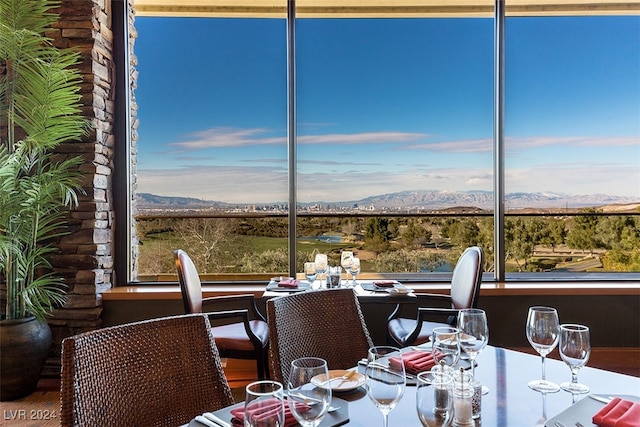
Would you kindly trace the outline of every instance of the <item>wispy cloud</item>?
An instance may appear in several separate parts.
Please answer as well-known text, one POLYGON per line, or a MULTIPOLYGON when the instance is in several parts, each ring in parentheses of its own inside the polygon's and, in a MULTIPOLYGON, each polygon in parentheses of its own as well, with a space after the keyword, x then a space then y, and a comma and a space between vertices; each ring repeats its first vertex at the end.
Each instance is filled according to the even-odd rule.
MULTIPOLYGON (((182 140, 166 144, 179 150, 199 150, 213 148, 224 148, 269 145, 286 144, 287 140, 286 136, 274 136, 272 130, 264 128, 242 129, 223 127, 218 127, 196 132, 188 135, 182 140)), ((337 145, 397 143, 403 143, 427 138, 428 134, 406 132, 389 131, 385 132, 366 132, 349 134, 345 133, 337 133, 313 135, 298 135, 297 140, 299 144, 333 144, 337 145)))
MULTIPOLYGON (((615 147, 632 146, 640 144, 640 139, 636 137, 593 137, 571 136, 567 137, 547 136, 519 137, 507 136, 505 139, 505 149, 509 151, 529 149, 552 146, 577 147, 615 147)), ((493 138, 482 138, 480 139, 469 139, 445 141, 430 141, 419 144, 406 145, 401 148, 404 150, 427 150, 436 152, 451 153, 472 153, 491 152, 493 149, 493 138)))
POLYGON ((543 136, 536 136, 532 137, 507 137, 505 145, 507 149, 526 149, 547 146, 585 147, 594 147, 631 146, 640 144, 640 139, 637 137, 595 137, 573 136, 565 137, 543 136))

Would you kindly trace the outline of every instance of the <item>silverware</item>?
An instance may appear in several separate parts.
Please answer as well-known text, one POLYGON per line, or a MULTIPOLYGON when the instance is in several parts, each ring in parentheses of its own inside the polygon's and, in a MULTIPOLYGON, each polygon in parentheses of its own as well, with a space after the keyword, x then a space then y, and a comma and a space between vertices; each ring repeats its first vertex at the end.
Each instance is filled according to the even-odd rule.
POLYGON ((555 427, 567 427, 564 424, 558 421, 557 420, 554 424, 555 427))
POLYGON ((203 416, 201 415, 199 415, 195 417, 195 420, 199 423, 204 425, 208 427, 221 427, 220 425, 209 420, 203 416))
POLYGON ((207 412, 202 414, 205 418, 215 423, 220 427, 231 427, 230 423, 225 421, 211 412, 207 412))
POLYGON ((346 371, 344 375, 336 377, 331 378, 328 380, 322 383, 323 386, 328 384, 332 384, 335 381, 339 381, 339 385, 351 379, 351 377, 357 373, 356 369, 352 369, 347 371, 346 371))
POLYGON ((588 397, 599 402, 607 404, 611 402, 611 400, 613 399, 600 396, 589 394, 588 397))
POLYGON ((584 427, 584 425, 579 422, 576 422, 575 425, 577 427, 584 427))

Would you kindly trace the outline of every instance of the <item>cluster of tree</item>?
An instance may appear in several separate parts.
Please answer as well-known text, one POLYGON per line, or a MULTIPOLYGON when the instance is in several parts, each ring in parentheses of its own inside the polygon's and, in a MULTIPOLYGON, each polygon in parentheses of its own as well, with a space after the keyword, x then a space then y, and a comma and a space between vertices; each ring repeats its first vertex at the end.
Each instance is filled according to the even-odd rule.
MULTIPOLYGON (((177 247, 189 252, 203 273, 232 272, 284 272, 288 271, 287 218, 170 218, 142 219, 137 221, 137 232, 141 243, 138 269, 143 274, 172 273, 174 269, 171 253, 177 247)), ((370 267, 376 271, 395 272, 433 271, 447 263, 453 265, 464 248, 476 245, 485 248, 487 264, 485 270, 492 271, 494 228, 493 217, 353 217, 318 217, 304 216, 298 218, 297 229, 298 236, 318 236, 332 233, 341 235, 350 245, 373 253, 375 257, 370 267)), ((512 263, 518 271, 533 271, 555 268, 558 262, 564 261, 571 256, 544 257, 539 255, 540 248, 548 248, 552 254, 561 247, 593 256, 596 250, 605 271, 640 271, 640 216, 603 216, 590 209, 580 215, 559 217, 525 216, 505 218, 505 249, 507 261, 512 263)), ((313 258, 320 249, 314 248, 295 254, 300 268, 304 262, 313 258)))

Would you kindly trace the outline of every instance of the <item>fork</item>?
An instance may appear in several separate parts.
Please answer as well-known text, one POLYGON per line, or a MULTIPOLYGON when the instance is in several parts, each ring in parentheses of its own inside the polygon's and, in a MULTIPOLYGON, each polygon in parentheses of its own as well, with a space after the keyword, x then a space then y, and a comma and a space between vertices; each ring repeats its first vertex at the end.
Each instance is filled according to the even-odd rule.
POLYGON ((331 378, 322 383, 322 385, 324 385, 332 383, 337 380, 339 380, 339 384, 341 384, 351 379, 351 378, 356 372, 355 368, 351 370, 349 370, 342 375, 342 376, 331 378))

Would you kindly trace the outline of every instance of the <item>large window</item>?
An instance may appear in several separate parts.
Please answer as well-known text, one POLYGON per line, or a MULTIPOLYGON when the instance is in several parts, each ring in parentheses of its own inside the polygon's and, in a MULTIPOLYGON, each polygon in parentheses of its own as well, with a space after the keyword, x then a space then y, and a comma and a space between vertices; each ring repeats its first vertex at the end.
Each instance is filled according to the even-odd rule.
POLYGON ((145 281, 173 271, 172 250, 180 246, 191 253, 202 273, 248 278, 301 271, 301 264, 319 252, 328 254, 337 265, 341 249, 353 249, 364 261, 363 273, 408 273, 421 281, 450 270, 464 247, 478 244, 487 251, 487 271, 494 269, 494 180, 503 180, 505 191, 505 259, 500 261, 512 277, 548 276, 640 271, 640 124, 640 16, 600 16, 508 17, 506 31, 505 175, 494 174, 494 19, 485 13, 485 17, 298 18, 295 27, 295 114, 287 116, 287 21, 279 18, 224 18, 136 17, 138 72, 136 93, 139 123, 136 226, 141 243, 138 276, 145 281), (289 221, 291 191, 297 199, 295 229, 289 221), (296 138, 287 133, 289 118, 295 117, 296 138), (291 165, 289 141, 295 142, 295 164, 291 165), (289 266, 289 252, 296 250, 295 265, 289 266), (289 234, 295 230, 297 238, 291 248, 289 234))

